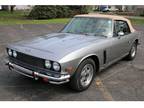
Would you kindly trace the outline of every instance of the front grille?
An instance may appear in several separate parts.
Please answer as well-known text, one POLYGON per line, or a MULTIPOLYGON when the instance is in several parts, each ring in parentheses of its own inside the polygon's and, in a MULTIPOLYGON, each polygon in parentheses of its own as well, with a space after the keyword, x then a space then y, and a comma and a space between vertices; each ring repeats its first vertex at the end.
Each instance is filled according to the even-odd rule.
POLYGON ((17 57, 16 58, 12 57, 13 60, 15 60, 15 59, 24 63, 28 64, 32 66, 41 67, 39 68, 44 68, 44 64, 45 60, 43 59, 32 56, 28 55, 18 52, 17 53, 17 57))

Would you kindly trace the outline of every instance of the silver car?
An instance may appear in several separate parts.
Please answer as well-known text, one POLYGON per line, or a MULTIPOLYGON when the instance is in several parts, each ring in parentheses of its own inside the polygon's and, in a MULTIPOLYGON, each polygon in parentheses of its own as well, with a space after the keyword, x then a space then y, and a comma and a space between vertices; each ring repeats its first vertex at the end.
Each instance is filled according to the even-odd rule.
POLYGON ((96 73, 109 66, 119 60, 125 57, 129 60, 131 60, 135 58, 137 50, 137 45, 139 44, 138 33, 134 29, 131 24, 129 20, 123 17, 110 15, 90 14, 84 15, 76 15, 64 28, 61 32, 57 33, 53 33, 42 36, 29 40, 22 41, 8 45, 6 49, 8 54, 8 60, 6 64, 8 65, 9 69, 19 73, 28 77, 34 78, 36 81, 40 78, 50 83, 57 84, 61 84, 69 82, 72 88, 78 91, 82 91, 88 88, 92 82, 96 73))

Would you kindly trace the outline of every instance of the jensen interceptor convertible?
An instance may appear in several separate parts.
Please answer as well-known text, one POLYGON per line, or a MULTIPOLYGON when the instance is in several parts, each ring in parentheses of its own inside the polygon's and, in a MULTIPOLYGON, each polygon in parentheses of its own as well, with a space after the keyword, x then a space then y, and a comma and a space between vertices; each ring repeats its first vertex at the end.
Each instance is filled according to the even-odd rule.
POLYGON ((12 44, 7 45, 6 52, 7 50, 8 56, 7 63, 6 63, 10 70, 12 70, 28 77, 34 78, 36 80, 40 78, 46 80, 50 83, 54 84, 58 84, 69 83, 73 89, 78 91, 82 91, 88 88, 91 84, 93 80, 96 73, 102 70, 121 59, 125 57, 129 60, 133 60, 135 58, 137 51, 137 45, 139 44, 138 33, 132 26, 130 21, 124 17, 113 15, 91 14, 84 14, 80 15, 75 15, 72 19, 61 31, 57 33, 53 33, 27 40, 20 41, 12 44))

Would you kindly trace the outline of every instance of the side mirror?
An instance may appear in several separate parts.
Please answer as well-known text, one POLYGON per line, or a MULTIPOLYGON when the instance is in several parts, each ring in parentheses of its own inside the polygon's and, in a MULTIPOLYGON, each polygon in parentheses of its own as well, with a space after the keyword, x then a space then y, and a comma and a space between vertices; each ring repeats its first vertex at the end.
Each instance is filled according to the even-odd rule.
POLYGON ((119 33, 118 31, 118 36, 124 36, 124 32, 120 31, 119 33))

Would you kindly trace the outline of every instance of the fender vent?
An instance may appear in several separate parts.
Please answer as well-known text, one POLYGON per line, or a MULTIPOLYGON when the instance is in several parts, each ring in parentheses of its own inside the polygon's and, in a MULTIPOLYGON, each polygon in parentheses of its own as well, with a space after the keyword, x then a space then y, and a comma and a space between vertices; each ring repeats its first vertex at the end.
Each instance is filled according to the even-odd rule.
POLYGON ((106 54, 106 50, 104 50, 103 55, 103 64, 106 64, 107 55, 106 54))

